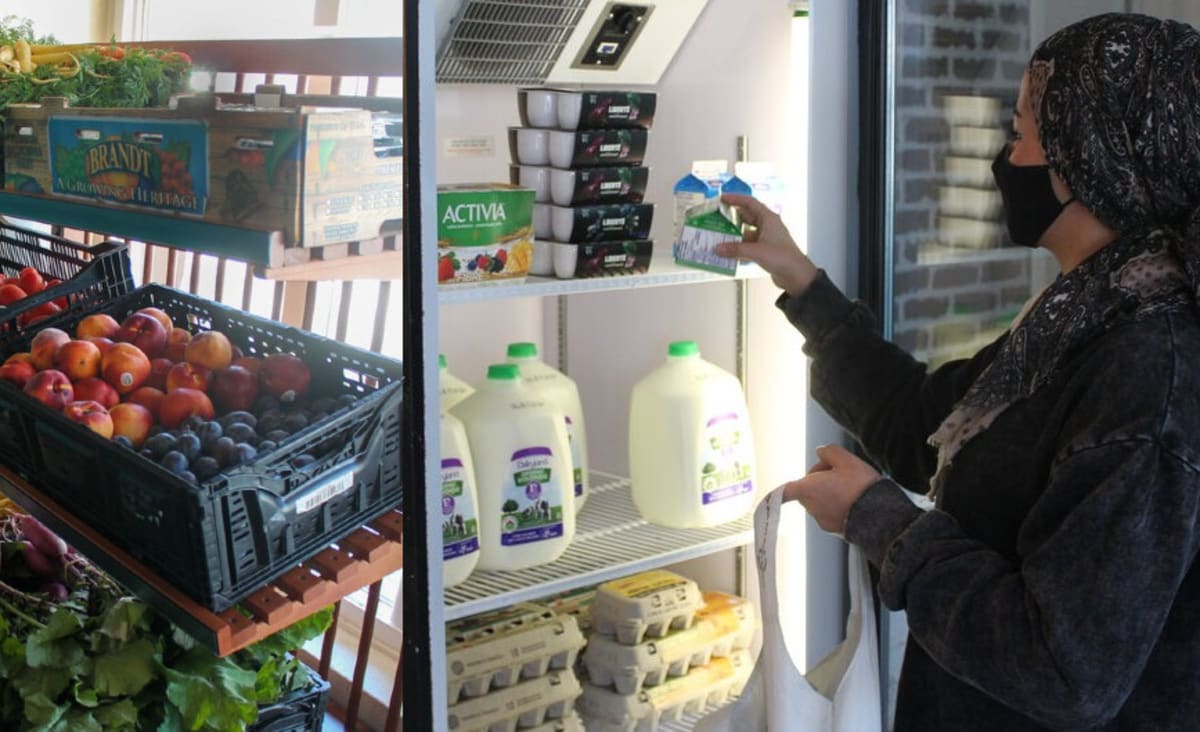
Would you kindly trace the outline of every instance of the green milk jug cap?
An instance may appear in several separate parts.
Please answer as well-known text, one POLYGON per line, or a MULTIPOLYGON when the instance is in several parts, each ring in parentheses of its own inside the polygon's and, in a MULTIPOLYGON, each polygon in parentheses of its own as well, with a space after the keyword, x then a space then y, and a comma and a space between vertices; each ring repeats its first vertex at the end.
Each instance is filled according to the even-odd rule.
POLYGON ((516 380, 520 378, 520 368, 515 364, 493 364, 488 366, 487 377, 490 380, 516 380))
POLYGON ((439 369, 447 369, 447 362, 446 358, 444 354, 439 354, 438 359, 439 369))
POLYGON ((699 354, 699 348, 697 342, 692 340, 683 340, 670 343, 668 349, 668 356, 673 357, 681 357, 694 356, 699 354))
POLYGON ((536 358, 538 355, 538 349, 536 343, 526 342, 514 342, 507 345, 507 356, 510 358, 536 358))

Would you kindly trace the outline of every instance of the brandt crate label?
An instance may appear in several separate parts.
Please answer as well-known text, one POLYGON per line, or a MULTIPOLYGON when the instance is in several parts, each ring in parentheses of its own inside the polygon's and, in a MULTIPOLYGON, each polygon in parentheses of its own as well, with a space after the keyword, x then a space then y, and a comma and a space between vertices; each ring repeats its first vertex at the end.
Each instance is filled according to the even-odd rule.
POLYGON ((208 135, 206 125, 198 121, 139 120, 67 116, 49 118, 48 125, 50 167, 54 193, 138 205, 175 212, 204 215, 208 195, 208 135))

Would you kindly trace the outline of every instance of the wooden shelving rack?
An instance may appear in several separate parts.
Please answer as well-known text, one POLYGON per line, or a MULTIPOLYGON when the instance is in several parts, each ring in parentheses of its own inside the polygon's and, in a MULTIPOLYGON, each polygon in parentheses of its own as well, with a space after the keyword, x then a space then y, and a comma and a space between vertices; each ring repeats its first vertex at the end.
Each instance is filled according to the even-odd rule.
POLYGON ((6 467, 0 466, 0 490, 28 513, 35 516, 104 571, 218 655, 224 657, 250 645, 335 602, 348 594, 371 585, 403 566, 402 515, 394 510, 371 522, 245 598, 240 605, 218 614, 196 603, 144 565, 6 467))

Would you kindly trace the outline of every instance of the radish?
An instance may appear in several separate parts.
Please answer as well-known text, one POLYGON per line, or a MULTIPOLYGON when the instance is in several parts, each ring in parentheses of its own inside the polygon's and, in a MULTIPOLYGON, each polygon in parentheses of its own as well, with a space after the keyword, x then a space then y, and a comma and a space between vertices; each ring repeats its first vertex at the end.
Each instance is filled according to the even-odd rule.
POLYGON ((43 553, 30 542, 26 541, 23 545, 22 557, 28 569, 36 575, 43 577, 56 577, 60 574, 61 563, 58 557, 50 557, 43 553))
POLYGON ((67 553, 68 547, 65 541, 52 532, 33 516, 23 514, 20 518, 20 526, 23 536, 41 552, 48 557, 58 558, 63 556, 67 553))

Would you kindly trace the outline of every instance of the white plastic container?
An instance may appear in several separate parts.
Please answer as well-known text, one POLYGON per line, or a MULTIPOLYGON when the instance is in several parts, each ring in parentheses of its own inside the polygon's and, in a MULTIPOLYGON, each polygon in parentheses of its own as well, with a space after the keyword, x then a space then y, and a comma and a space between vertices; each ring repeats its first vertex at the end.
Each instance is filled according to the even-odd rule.
POLYGON ((576 512, 582 508, 588 497, 588 458, 586 428, 581 401, 576 383, 567 376, 540 359, 536 343, 518 342, 508 344, 506 361, 520 366, 522 378, 527 385, 561 408, 564 414, 570 444, 576 512))
POLYGON ((477 568, 483 570, 519 570, 553 561, 567 548, 575 533, 575 503, 569 442, 564 411, 522 381, 520 367, 514 364, 489 365, 487 378, 476 391, 453 408, 453 412, 465 425, 475 469, 479 502, 480 559, 477 568))
POLYGON ((666 362, 639 381, 634 387, 631 400, 629 437, 630 472, 633 500, 642 516, 652 523, 675 528, 693 528, 717 525, 743 517, 753 508, 755 496, 753 439, 744 394, 737 377, 702 359, 695 341, 679 341, 669 344, 666 362))
POLYGON ((442 410, 440 418, 441 469, 443 552, 443 578, 446 587, 461 583, 469 576, 479 561, 478 506, 474 469, 464 424, 456 417, 442 410))
POLYGON ((439 370, 440 406, 441 411, 448 411, 472 393, 475 389, 466 382, 449 372, 444 354, 439 354, 439 370))

